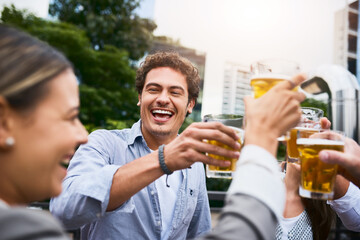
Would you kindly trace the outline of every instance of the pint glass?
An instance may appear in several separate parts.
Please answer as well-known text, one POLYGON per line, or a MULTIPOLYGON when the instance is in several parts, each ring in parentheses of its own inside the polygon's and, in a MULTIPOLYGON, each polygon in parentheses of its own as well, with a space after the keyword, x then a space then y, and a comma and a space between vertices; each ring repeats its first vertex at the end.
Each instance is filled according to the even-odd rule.
POLYGON ((320 131, 321 127, 320 120, 323 116, 324 113, 321 109, 308 107, 301 107, 302 113, 301 119, 297 126, 289 131, 287 134, 287 140, 286 138, 288 161, 291 162, 297 162, 299 158, 299 154, 296 143, 297 138, 309 138, 313 134, 320 131))
POLYGON ((300 196, 308 198, 321 199, 326 200, 333 199, 334 191, 334 184, 338 166, 335 164, 328 164, 321 161, 318 155, 321 150, 333 150, 343 152, 344 150, 344 134, 341 132, 337 132, 326 130, 325 131, 321 130, 320 133, 316 133, 310 136, 310 138, 301 138, 297 139, 297 145, 299 154, 301 169, 301 181, 299 191, 300 196))
POLYGON ((254 99, 260 97, 277 84, 281 82, 286 80, 290 80, 295 75, 299 73, 300 69, 299 65, 294 62, 286 60, 274 59, 268 59, 270 60, 265 60, 254 62, 256 63, 251 64, 251 80, 250 84, 253 90, 254 99))
MULTIPOLYGON (((211 114, 204 116, 203 121, 206 122, 217 121, 222 123, 227 126, 232 127, 238 134, 240 138, 240 144, 242 145, 244 137, 243 122, 243 117, 239 115, 225 114, 219 114, 217 115, 211 114)), ((215 159, 231 161, 231 165, 228 167, 220 167, 206 164, 206 176, 210 178, 223 178, 232 179, 233 173, 236 169, 236 163, 238 159, 234 159, 216 155, 205 153, 209 156, 215 159)), ((228 146, 224 144, 214 140, 207 140, 208 143, 222 147, 228 149, 233 149, 228 146)))

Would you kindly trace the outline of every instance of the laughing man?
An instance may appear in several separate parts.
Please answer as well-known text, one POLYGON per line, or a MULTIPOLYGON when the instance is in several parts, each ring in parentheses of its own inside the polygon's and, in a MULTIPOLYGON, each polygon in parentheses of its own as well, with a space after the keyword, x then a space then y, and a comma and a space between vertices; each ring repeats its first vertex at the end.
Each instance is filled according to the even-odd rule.
POLYGON ((177 134, 185 119, 195 106, 199 91, 199 77, 197 69, 187 60, 175 53, 161 52, 147 57, 137 72, 136 81, 141 117, 130 129, 116 130, 97 130, 90 134, 88 143, 80 147, 71 161, 63 185, 63 192, 58 198, 52 199, 50 207, 52 213, 62 221, 67 229, 81 228, 81 239, 181 239, 194 238, 209 231, 211 226, 210 210, 205 183, 203 163, 226 166, 230 163, 210 158, 202 153, 207 152, 238 159, 240 146, 237 142, 238 138, 234 130, 218 123, 193 123, 181 135, 177 134), (235 151, 223 149, 203 142, 205 138, 216 140, 232 147, 235 151))

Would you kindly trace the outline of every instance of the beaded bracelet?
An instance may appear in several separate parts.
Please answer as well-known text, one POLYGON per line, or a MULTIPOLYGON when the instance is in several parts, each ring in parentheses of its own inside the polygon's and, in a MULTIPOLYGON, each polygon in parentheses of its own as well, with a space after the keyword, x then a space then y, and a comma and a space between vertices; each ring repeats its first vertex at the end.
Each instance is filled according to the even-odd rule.
POLYGON ((159 155, 158 155, 160 166, 164 173, 168 175, 171 175, 173 172, 170 170, 168 168, 165 163, 164 158, 164 147, 165 145, 164 144, 160 146, 158 150, 159 155))

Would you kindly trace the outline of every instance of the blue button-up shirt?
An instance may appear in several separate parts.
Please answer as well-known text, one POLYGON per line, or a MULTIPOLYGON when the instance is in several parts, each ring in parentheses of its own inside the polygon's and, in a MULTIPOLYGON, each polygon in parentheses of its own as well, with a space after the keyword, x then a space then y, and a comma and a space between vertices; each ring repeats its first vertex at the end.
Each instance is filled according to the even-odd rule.
MULTIPOLYGON (((154 182, 141 190, 115 210, 107 212, 106 209, 108 204, 113 176, 119 167, 126 164, 151 152, 144 139, 141 132, 141 121, 139 120, 131 129, 117 130, 97 130, 90 134, 88 143, 80 147, 76 152, 68 168, 68 173, 63 183, 63 191, 60 196, 51 200, 50 211, 61 220, 67 229, 81 228, 81 239, 137 239, 161 239, 162 226, 161 221, 161 214, 157 189, 154 182)), ((211 227, 211 221, 209 203, 206 189, 204 169, 202 163, 194 163, 191 169, 181 170, 183 178, 177 197, 176 204, 171 225, 167 239, 180 239, 193 238, 209 231, 211 227)))

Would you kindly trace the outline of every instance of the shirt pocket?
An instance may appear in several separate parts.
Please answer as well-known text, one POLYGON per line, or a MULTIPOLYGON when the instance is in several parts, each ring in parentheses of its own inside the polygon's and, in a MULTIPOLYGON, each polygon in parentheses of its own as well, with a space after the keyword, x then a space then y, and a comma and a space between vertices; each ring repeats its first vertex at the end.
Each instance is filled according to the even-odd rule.
POLYGON ((186 198, 184 207, 183 224, 188 225, 190 224, 192 218, 193 218, 197 204, 198 195, 198 191, 196 189, 188 188, 186 194, 186 198))

